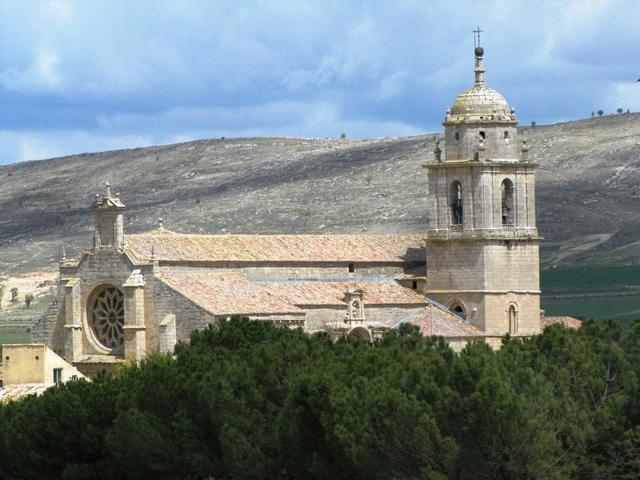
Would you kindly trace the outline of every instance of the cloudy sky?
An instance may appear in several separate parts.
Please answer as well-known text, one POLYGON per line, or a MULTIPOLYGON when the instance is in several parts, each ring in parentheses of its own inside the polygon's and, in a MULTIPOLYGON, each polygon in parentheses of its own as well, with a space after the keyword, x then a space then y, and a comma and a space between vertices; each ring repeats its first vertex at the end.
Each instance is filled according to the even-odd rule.
POLYGON ((481 25, 488 84, 502 92, 517 111, 521 123, 547 123, 587 117, 593 110, 640 109, 640 0, 521 1, 337 0, 201 0, 102 0, 0 0, 0 164, 79 153, 226 136, 339 136, 343 131, 350 137, 400 136, 439 131, 445 110, 459 92, 473 82, 473 28, 481 25))

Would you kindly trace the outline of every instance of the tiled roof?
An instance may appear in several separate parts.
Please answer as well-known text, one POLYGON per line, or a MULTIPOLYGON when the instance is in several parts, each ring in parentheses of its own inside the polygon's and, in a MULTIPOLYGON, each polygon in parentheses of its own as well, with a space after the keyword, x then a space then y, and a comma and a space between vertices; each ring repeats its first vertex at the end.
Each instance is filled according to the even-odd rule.
POLYGON ((149 259, 154 254, 156 259, 163 261, 208 262, 242 261, 257 262, 409 262, 426 261, 422 235, 212 235, 180 234, 162 229, 142 234, 126 235, 127 246, 138 259, 149 259))
POLYGON ((24 384, 10 385, 0 388, 0 403, 6 402, 11 400, 15 400, 28 395, 40 395, 47 389, 54 385, 52 384, 36 383, 34 384, 24 384))
POLYGON ((251 283, 242 276, 232 272, 217 273, 211 272, 171 272, 158 273, 158 278, 171 288, 184 296, 202 308, 215 315, 239 315, 262 314, 301 313, 303 312, 286 300, 271 293, 251 283))
POLYGON ((447 337, 482 337, 483 333, 476 327, 463 321, 460 317, 448 311, 441 309, 434 305, 430 304, 421 311, 407 321, 408 323, 420 327, 423 336, 431 336, 433 335, 447 337))
POLYGON ((550 325, 555 324, 563 324, 566 328, 577 329, 581 328, 582 324, 582 321, 573 317, 567 316, 542 316, 540 325, 541 329, 543 329, 550 325))
POLYGON ((379 304, 411 304, 422 305, 427 303, 424 296, 415 291, 393 282, 359 282, 355 284, 351 282, 293 282, 258 282, 254 284, 260 288, 282 298, 295 305, 344 305, 345 293, 355 286, 362 288, 364 292, 364 301, 366 305, 379 304))
MULTIPOLYGON (((303 313, 296 305, 344 305, 345 293, 355 285, 351 282, 251 282, 241 275, 233 272, 225 272, 177 271, 170 270, 158 273, 158 278, 171 288, 206 310, 216 315, 266 314, 285 313, 303 313)), ((412 290, 391 281, 386 283, 376 282, 358 282, 357 286, 365 291, 365 304, 411 304, 422 305, 426 304, 424 296, 412 290)))

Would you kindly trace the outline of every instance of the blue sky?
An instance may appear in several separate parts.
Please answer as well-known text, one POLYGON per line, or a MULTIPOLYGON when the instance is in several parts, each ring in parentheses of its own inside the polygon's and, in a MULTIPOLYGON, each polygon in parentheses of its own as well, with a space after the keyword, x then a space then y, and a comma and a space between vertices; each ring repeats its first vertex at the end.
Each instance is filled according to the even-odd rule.
POLYGON ((473 28, 481 25, 488 84, 502 92, 516 109, 521 123, 547 123, 587 117, 593 110, 640 109, 640 7, 640 1, 587 0, 573 1, 457 1, 399 0, 234 1, 0 0, 0 164, 80 153, 218 137, 259 136, 338 137, 342 131, 350 137, 402 136, 439 131, 445 110, 459 92, 473 81, 473 28))

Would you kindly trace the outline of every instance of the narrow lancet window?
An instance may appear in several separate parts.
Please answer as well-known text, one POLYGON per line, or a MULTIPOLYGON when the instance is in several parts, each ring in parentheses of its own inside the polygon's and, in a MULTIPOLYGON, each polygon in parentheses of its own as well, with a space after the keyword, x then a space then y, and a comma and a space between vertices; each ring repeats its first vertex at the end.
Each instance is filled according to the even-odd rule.
POLYGON ((514 305, 510 305, 508 310, 509 332, 510 334, 514 334, 518 332, 518 313, 514 305))
POLYGON ((502 225, 513 225, 513 195, 514 191, 513 182, 509 179, 505 179, 502 183, 502 225))
POLYGON ((451 186, 451 193, 450 191, 451 199, 452 223, 454 225, 463 225, 463 203, 462 186, 459 181, 454 181, 451 186))

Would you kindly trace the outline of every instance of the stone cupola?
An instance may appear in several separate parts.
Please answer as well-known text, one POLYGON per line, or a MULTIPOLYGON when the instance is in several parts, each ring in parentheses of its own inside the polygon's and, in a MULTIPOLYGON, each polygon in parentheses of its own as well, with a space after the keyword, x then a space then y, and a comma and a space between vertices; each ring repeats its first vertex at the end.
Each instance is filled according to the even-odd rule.
POLYGON ((504 97, 498 92, 485 84, 483 63, 484 51, 482 47, 478 46, 474 49, 475 59, 475 82, 473 86, 465 90, 456 98, 451 107, 447 112, 443 124, 445 128, 445 161, 491 160, 506 161, 517 161, 518 157, 517 140, 517 121, 514 109, 510 107, 504 97))
POLYGON ((124 244, 124 214, 125 206, 120 199, 118 194, 112 195, 110 184, 108 182, 105 184, 106 190, 104 196, 97 193, 91 209, 95 212, 95 248, 105 247, 116 248, 122 248, 124 244))

